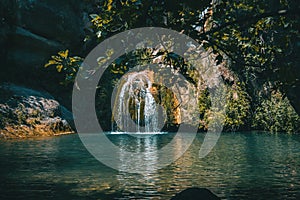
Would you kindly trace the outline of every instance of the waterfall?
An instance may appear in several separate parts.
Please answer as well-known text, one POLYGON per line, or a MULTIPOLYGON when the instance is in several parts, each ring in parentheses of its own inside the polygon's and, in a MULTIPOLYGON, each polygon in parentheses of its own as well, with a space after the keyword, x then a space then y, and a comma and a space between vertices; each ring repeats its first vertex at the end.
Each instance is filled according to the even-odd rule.
POLYGON ((158 132, 158 121, 157 106, 154 98, 151 92, 152 83, 149 77, 149 71, 141 71, 127 74, 125 78, 121 81, 119 85, 119 89, 114 105, 114 111, 113 116, 118 126, 118 130, 124 131, 135 132, 158 132))
POLYGON ((146 94, 145 97, 145 106, 144 110, 145 126, 146 132, 156 132, 157 126, 157 116, 156 103, 154 98, 151 93, 149 89, 147 88, 146 94))

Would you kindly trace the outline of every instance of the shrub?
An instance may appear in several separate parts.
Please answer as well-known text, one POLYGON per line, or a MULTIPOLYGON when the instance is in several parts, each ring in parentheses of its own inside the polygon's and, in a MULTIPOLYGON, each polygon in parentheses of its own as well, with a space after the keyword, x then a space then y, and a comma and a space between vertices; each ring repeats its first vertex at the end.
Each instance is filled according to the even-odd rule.
POLYGON ((254 117, 252 127, 259 130, 263 130, 273 132, 281 132, 294 133, 299 132, 300 128, 300 118, 291 105, 288 99, 282 95, 279 91, 273 91, 269 99, 263 99, 260 105, 256 108, 254 117))

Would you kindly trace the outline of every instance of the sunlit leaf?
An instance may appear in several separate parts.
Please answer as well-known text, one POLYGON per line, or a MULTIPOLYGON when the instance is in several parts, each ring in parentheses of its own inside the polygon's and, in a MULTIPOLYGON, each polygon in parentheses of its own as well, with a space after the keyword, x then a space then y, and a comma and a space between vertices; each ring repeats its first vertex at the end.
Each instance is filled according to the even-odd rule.
POLYGON ((58 52, 58 56, 59 55, 63 58, 67 58, 68 56, 69 50, 65 50, 67 51, 62 51, 58 52))
POLYGON ((63 65, 57 65, 56 68, 58 72, 61 72, 63 68, 63 65))
POLYGON ((44 67, 47 67, 55 64, 59 64, 60 63, 54 60, 49 60, 47 64, 44 65, 44 67))
POLYGON ((63 60, 58 56, 51 56, 51 58, 59 62, 63 60))

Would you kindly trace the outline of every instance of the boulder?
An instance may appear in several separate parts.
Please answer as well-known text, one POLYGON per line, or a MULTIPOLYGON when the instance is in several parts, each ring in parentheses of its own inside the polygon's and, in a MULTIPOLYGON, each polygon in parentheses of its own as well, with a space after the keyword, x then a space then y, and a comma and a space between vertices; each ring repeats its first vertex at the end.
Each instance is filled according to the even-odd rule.
POLYGON ((171 200, 220 200, 220 198, 214 194, 209 190, 205 188, 188 188, 172 197, 171 200))
POLYGON ((73 120, 71 111, 70 112, 56 101, 51 95, 45 92, 42 92, 20 86, 9 84, 2 84, 0 88, 0 138, 23 138, 39 136, 46 136, 59 135, 68 133, 72 133, 71 125, 73 120))

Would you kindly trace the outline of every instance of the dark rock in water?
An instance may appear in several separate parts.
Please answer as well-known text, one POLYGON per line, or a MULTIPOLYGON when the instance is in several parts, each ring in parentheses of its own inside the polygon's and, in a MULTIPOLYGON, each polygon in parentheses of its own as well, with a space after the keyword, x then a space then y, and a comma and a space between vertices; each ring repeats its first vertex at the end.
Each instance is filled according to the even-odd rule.
POLYGON ((172 196, 171 200, 219 200, 220 198, 218 197, 209 190, 205 188, 189 188, 177 194, 173 197, 172 196))
POLYGON ((72 113, 62 106, 49 94, 45 92, 41 92, 27 88, 9 84, 4 84, 0 86, 0 138, 22 138, 38 136, 47 136, 63 134, 72 132, 72 128, 69 124, 73 122, 72 113))

